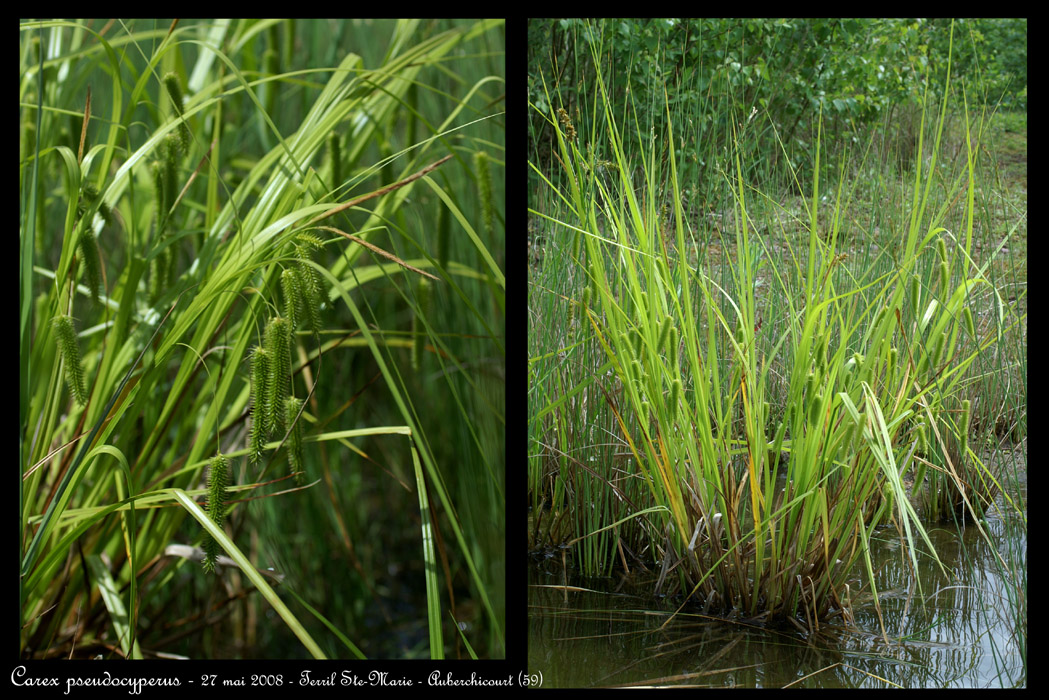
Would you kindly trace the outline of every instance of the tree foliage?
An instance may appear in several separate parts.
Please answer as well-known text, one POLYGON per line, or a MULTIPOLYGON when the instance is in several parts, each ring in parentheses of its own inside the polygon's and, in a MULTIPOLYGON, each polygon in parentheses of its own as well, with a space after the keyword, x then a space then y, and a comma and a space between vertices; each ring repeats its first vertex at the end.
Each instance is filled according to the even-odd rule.
MULTIPOLYGON (((687 123, 675 122, 679 163, 701 167, 704 155, 719 151, 732 135, 726 114, 739 114, 738 121, 756 111, 769 117, 789 151, 807 152, 814 125, 822 114, 825 129, 840 133, 856 132, 919 103, 928 89, 930 98, 938 100, 948 53, 951 19, 746 19, 545 19, 529 21, 528 98, 538 109, 530 111, 530 150, 536 163, 550 162, 550 122, 562 107, 574 119, 598 98, 593 57, 600 56, 602 72, 616 88, 609 98, 628 146, 653 134, 666 134, 665 88, 672 118, 687 112, 687 123)), ((1026 110, 1026 19, 979 19, 955 21, 952 86, 964 85, 968 100, 1026 110)), ((602 158, 600 134, 590 134, 589 125, 575 123, 583 140, 602 158)))

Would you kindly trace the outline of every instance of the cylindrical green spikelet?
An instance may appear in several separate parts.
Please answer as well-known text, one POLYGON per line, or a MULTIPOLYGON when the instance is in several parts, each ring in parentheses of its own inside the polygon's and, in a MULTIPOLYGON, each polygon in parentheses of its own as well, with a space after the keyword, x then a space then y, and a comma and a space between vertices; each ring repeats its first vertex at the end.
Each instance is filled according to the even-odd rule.
POLYGON ((970 429, 971 413, 971 400, 967 399, 962 401, 962 419, 961 417, 962 434, 967 435, 970 429))
POLYGON ((320 239, 310 234, 305 233, 297 235, 294 247, 295 255, 298 260, 298 275, 302 298, 303 314, 308 328, 316 334, 320 331, 321 283, 317 271, 310 263, 314 251, 319 250, 322 246, 320 239))
POLYGON ((668 355, 676 368, 678 365, 677 355, 679 344, 679 332, 677 326, 671 327, 668 342, 668 355))
POLYGON ((150 303, 155 303, 167 288, 167 271, 170 267, 170 259, 172 255, 172 249, 169 244, 160 250, 150 263, 148 289, 149 299, 150 303))
POLYGON ((663 321, 660 327, 659 335, 656 347, 657 352, 661 352, 665 347, 669 336, 670 329, 672 324, 672 316, 668 315, 663 321))
POLYGON ((941 293, 946 297, 949 292, 949 283, 950 275, 949 266, 946 261, 942 261, 939 263, 940 283, 941 293))
POLYGON ((844 436, 840 445, 840 459, 844 462, 850 462, 852 455, 851 447, 856 428, 856 424, 847 421, 845 428, 844 436))
POLYGON ((79 247, 84 269, 84 280, 89 288, 92 300, 97 305, 100 301, 99 292, 102 286, 101 260, 96 238, 90 228, 86 227, 82 230, 79 239, 79 247))
POLYGON ((282 437, 286 427, 284 405, 290 393, 290 371, 291 367, 290 352, 290 325, 286 319, 278 316, 271 319, 266 330, 265 339, 265 346, 269 356, 269 376, 267 382, 269 393, 267 404, 270 419, 268 423, 277 436, 282 437))
POLYGON ((806 381, 805 396, 807 401, 811 402, 816 393, 817 379, 816 373, 810 371, 807 377, 806 381))
POLYGON ((942 353, 946 345, 947 335, 946 330, 934 337, 933 346, 931 352, 930 370, 935 369, 939 364, 942 353))
POLYGON ((86 215, 94 208, 107 226, 112 223, 112 215, 111 208, 101 199, 100 194, 96 187, 91 184, 86 183, 82 185, 80 203, 78 206, 78 215, 83 218, 86 215))
POLYGON ((216 525, 222 527, 225 521, 225 514, 227 495, 227 488, 229 484, 229 459, 223 455, 219 454, 212 459, 209 467, 208 484, 208 499, 207 508, 209 516, 216 525))
POLYGON ((636 356, 640 356, 641 352, 642 342, 642 336, 637 330, 633 330, 631 338, 635 357, 636 356))
POLYGON ((181 115, 183 106, 181 87, 177 75, 173 72, 168 72, 163 77, 163 82, 173 106, 175 114, 181 115))
POLYGON ((174 112, 179 120, 179 125, 176 132, 176 142, 179 152, 187 152, 191 142, 191 136, 187 125, 182 117, 183 111, 183 101, 181 87, 177 75, 173 72, 169 72, 164 77, 163 81, 174 108, 174 112))
POLYGON ((630 365, 631 369, 631 377, 633 381, 637 384, 642 384, 642 376, 641 366, 638 359, 632 360, 630 365))
POLYGON ((105 201, 100 199, 97 203, 97 211, 106 226, 110 226, 112 223, 112 209, 105 201))
POLYGON ((298 327, 300 317, 300 313, 303 307, 302 291, 298 273, 295 269, 289 268, 285 268, 281 274, 281 283, 284 299, 285 314, 293 330, 298 327))
POLYGON ((680 379, 674 379, 671 385, 670 403, 669 406, 672 413, 676 413, 679 399, 681 395, 682 387, 682 383, 680 379))
POLYGON ((303 402, 295 397, 289 397, 285 404, 285 413, 287 425, 292 426, 287 444, 287 449, 290 472, 295 475, 296 483, 301 484, 304 478, 305 467, 303 457, 301 418, 296 420, 303 402))
POLYGON ((265 348, 257 347, 252 354, 251 367, 252 421, 250 433, 250 445, 249 458, 252 464, 256 464, 260 461, 266 440, 271 431, 270 427, 267 423, 270 415, 266 408, 269 395, 269 356, 265 348))
POLYGON ((815 428, 819 423, 822 417, 823 401, 823 397, 822 393, 817 393, 813 400, 810 402, 808 417, 810 428, 815 428))
POLYGON ((929 444, 926 431, 926 425, 924 422, 918 426, 918 448, 921 454, 928 455, 929 451, 929 444))
MULTIPOLYGON (((229 467, 229 459, 220 453, 211 460, 208 472, 208 499, 206 507, 209 517, 220 530, 224 525, 228 495, 228 487, 230 482, 229 467)), ((214 571, 217 557, 221 548, 211 535, 206 533, 204 546, 205 556, 203 563, 204 570, 209 573, 214 571)))
POLYGON ((295 236, 294 245, 297 248, 296 253, 298 257, 303 258, 310 257, 315 252, 323 248, 323 241, 317 235, 307 232, 301 232, 295 236))
POLYGON ((948 261, 946 247, 946 241, 942 236, 937 239, 937 245, 939 257, 941 263, 945 263, 948 261))
POLYGON ((626 361, 633 356, 633 348, 630 336, 628 332, 625 331, 619 334, 619 344, 617 348, 622 354, 622 361, 626 361))
POLYGON ((917 466, 911 491, 912 496, 917 494, 922 487, 927 469, 927 460, 921 459, 917 461, 917 466))
POLYGON ((963 308, 963 318, 967 332, 974 340, 976 337, 975 329, 971 309, 967 306, 963 308))
POLYGON ((892 347, 889 352, 888 361, 888 382, 892 382, 894 376, 898 355, 897 347, 892 347))
POLYGON ((816 366, 821 372, 825 370, 827 362, 827 357, 829 338, 827 335, 817 341, 816 366))
POLYGON ((72 395, 79 405, 84 406, 87 402, 87 395, 85 387, 83 372, 80 361, 80 354, 72 318, 67 315, 59 315, 52 318, 52 325, 61 359, 64 365, 66 380, 72 395))
POLYGON ((99 194, 97 188, 90 184, 85 183, 81 185, 80 197, 77 209, 77 214, 82 219, 89 209, 95 202, 98 198, 99 194))

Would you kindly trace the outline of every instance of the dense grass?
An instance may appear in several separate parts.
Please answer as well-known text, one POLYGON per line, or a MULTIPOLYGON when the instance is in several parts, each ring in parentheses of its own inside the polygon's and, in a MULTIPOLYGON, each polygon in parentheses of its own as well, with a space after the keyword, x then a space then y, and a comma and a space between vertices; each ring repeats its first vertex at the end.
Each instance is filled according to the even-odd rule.
POLYGON ((504 275, 503 159, 504 29, 500 21, 262 21, 23 22, 20 27, 20 394, 21 654, 27 658, 151 657, 162 654, 196 657, 498 657, 504 655, 504 275))
MULTIPOLYGON (((572 111, 562 108, 557 84, 547 86, 545 119, 554 136, 555 171, 532 170, 542 187, 530 193, 529 481, 533 546, 562 544, 584 575, 608 575, 614 567, 655 566, 658 593, 680 591, 693 601, 753 618, 790 621, 810 631, 831 615, 851 616, 851 591, 844 585, 855 564, 870 566, 866 545, 874 527, 896 526, 912 557, 934 556, 917 514, 977 522, 1009 471, 989 467, 988 452, 1026 438, 1026 217, 1000 194, 996 162, 988 162, 991 110, 971 110, 959 90, 956 103, 926 100, 906 131, 889 119, 843 143, 826 143, 816 114, 811 162, 795 170, 772 121, 757 108, 744 110, 712 85, 709 101, 683 102, 654 88, 664 106, 665 134, 635 120, 640 110, 606 79, 601 43, 588 36, 597 73, 572 111), (704 177, 681 182, 677 152, 695 115, 688 110, 721 110, 714 123, 731 125, 726 150, 700 152, 704 177)), ((1002 568, 1019 586, 1026 574, 1002 559, 1002 568)), ((954 95, 944 73, 941 94, 954 95)))

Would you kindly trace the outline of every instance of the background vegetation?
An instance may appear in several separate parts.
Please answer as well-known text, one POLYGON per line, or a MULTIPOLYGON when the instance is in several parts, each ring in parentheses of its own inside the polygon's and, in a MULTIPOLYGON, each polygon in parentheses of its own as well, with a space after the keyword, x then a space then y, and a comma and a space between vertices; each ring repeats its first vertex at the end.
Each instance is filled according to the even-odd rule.
MULTIPOLYGON (((630 106, 638 123, 664 134, 668 118, 676 124, 679 140, 674 147, 682 182, 699 189, 690 195, 705 201, 715 197, 716 179, 703 176, 718 158, 725 158, 731 137, 730 111, 745 115, 756 109, 766 116, 753 135, 760 143, 772 138, 772 124, 785 147, 767 150, 764 159, 748 159, 747 168, 778 167, 783 158, 795 169, 813 162, 815 124, 819 118, 833 152, 855 143, 874 125, 887 124, 886 138, 900 138, 903 153, 915 150, 919 104, 925 93, 927 76, 942 74, 946 65, 951 19, 708 19, 694 20, 622 18, 587 22, 579 19, 536 19, 529 23, 529 98, 537 108, 530 113, 530 151, 543 171, 559 177, 551 165, 553 132, 541 116, 562 105, 574 120, 583 142, 594 144, 597 158, 611 158, 589 131, 595 125, 578 116, 591 113, 596 95, 593 48, 599 42, 601 69, 609 83, 609 98, 617 115, 630 106), (542 81, 557 86, 558 104, 549 106, 542 81), (669 115, 661 97, 665 86, 670 104, 669 115)), ((957 79, 965 80, 970 95, 985 95, 1005 110, 1026 113, 1027 85, 1026 19, 957 20, 953 50, 952 70, 957 79)), ((635 153, 649 133, 627 129, 623 133, 625 151, 635 153)), ((942 83, 929 83, 929 98, 939 100, 942 83)))
POLYGON ((21 654, 27 658, 158 657, 228 658, 504 656, 504 132, 504 29, 501 21, 112 20, 23 22, 20 27, 20 394, 21 654), (269 397, 249 375, 255 347, 288 353, 284 391, 298 399, 283 428, 272 422, 257 464, 249 460, 249 433, 269 397), (208 464, 219 453, 229 460, 231 489, 207 492, 208 464), (268 338, 278 316, 295 331, 282 342, 268 338), (201 567, 202 548, 214 555, 215 574, 201 567))

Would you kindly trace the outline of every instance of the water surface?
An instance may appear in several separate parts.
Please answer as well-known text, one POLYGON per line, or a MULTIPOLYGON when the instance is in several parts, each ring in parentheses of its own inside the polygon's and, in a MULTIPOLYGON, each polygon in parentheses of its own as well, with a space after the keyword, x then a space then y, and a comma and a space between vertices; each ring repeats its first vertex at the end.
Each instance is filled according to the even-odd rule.
MULTIPOLYGON (((871 541, 871 551, 881 609, 880 617, 861 567, 854 572, 853 625, 838 618, 822 625, 815 635, 789 627, 772 628, 740 620, 726 620, 699 614, 691 605, 674 615, 682 600, 658 600, 650 594, 655 576, 643 573, 612 580, 572 578, 551 561, 530 569, 529 606, 529 673, 543 673, 543 687, 575 687, 649 685, 837 688, 896 687, 1010 687, 1027 684, 1023 655, 1026 651, 1026 516, 1001 508, 989 512, 983 526, 992 545, 973 524, 960 529, 953 525, 925 526, 946 573, 927 552, 918 555, 918 584, 910 574, 910 561, 894 530, 880 530, 871 541)), ((1021 502, 1026 503, 1026 483, 1021 481, 1021 502)))

